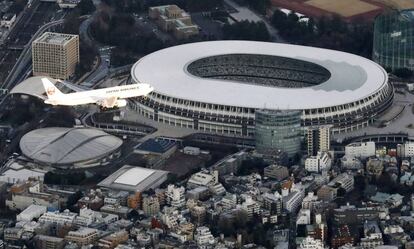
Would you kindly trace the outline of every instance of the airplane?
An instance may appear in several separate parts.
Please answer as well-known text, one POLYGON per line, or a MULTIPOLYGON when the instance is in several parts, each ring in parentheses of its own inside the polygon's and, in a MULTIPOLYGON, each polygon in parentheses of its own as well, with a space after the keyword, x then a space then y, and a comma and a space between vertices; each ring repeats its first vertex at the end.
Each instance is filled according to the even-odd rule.
POLYGON ((60 91, 48 78, 41 78, 47 97, 44 103, 52 105, 74 106, 78 105, 95 104, 99 105, 102 109, 122 107, 126 106, 127 104, 126 98, 138 97, 143 96, 145 97, 154 90, 153 87, 148 84, 143 83, 118 86, 94 90, 88 90, 65 94, 60 91))

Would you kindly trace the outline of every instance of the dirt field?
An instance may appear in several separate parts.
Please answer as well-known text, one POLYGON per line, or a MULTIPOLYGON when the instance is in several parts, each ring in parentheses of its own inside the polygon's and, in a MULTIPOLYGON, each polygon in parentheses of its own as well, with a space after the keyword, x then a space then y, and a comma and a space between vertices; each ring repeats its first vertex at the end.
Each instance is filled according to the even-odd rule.
POLYGON ((400 9, 409 9, 414 8, 414 0, 373 0, 379 2, 388 6, 400 9))
POLYGON ((380 9, 381 8, 377 6, 360 0, 342 0, 338 1, 326 0, 310 0, 304 3, 308 5, 319 8, 328 12, 335 13, 341 16, 345 17, 349 17, 369 12, 380 9))
POLYGON ((271 0, 273 6, 276 7, 289 9, 301 13, 310 17, 316 17, 329 16, 335 14, 342 16, 346 21, 361 20, 372 21, 377 15, 381 13, 386 6, 386 5, 380 1, 414 1, 414 0, 271 0))

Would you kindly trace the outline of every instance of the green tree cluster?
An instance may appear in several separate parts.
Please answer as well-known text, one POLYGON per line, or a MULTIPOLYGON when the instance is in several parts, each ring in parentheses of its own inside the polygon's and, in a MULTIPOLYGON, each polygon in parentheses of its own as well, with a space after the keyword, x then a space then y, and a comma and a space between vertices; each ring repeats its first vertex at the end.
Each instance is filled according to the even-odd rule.
POLYGON ((47 172, 44 177, 44 181, 46 184, 65 185, 80 185, 85 178, 85 174, 82 172, 78 173, 60 174, 55 173, 51 172, 47 172))
POLYGON ((245 5, 261 14, 265 14, 267 9, 269 8, 271 4, 270 0, 237 0, 236 2, 241 5, 245 5))
POLYGON ((224 39, 235 40, 243 40, 266 41, 270 41, 270 35, 265 24, 262 22, 251 22, 246 20, 232 24, 225 24, 223 27, 223 31, 224 39))
POLYGON ((407 68, 398 68, 393 71, 393 74, 398 77, 404 79, 408 79, 412 77, 413 75, 413 71, 407 68))
MULTIPOLYGON (((95 59, 99 55, 96 47, 81 40, 80 41, 79 50, 80 58, 80 62, 76 68, 75 74, 79 77, 83 75, 91 70, 95 59)), ((80 18, 82 11, 81 9, 76 9, 70 13, 65 17, 63 25, 62 32, 68 34, 79 34, 79 28, 81 24, 81 20, 80 18)), ((86 0, 81 1, 83 2, 86 0)))
POLYGON ((23 10, 26 5, 28 1, 26 0, 15 0, 11 6, 9 10, 9 12, 13 13, 18 14, 23 10))
POLYGON ((85 15, 90 14, 96 10, 95 5, 94 5, 92 0, 81 0, 81 2, 77 5, 77 9, 79 10, 81 15, 85 15))
POLYGON ((283 12, 277 9, 272 16, 272 24, 277 29, 283 38, 292 43, 310 46, 320 47, 348 52, 371 58, 372 53, 373 31, 372 25, 360 20, 350 23, 343 21, 339 16, 327 17, 321 17, 316 21, 310 18, 308 22, 303 21, 293 12, 287 15, 283 12))

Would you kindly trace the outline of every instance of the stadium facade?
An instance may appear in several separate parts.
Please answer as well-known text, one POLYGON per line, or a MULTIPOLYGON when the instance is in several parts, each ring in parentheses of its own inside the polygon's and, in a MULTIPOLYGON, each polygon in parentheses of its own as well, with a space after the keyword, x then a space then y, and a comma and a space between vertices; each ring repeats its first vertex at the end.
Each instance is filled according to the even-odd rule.
POLYGON ((133 66, 131 73, 133 81, 151 84, 155 90, 146 98, 134 100, 131 106, 142 115, 161 123, 194 129, 202 133, 209 133, 237 137, 254 137, 255 129, 255 113, 257 109, 278 110, 291 110, 300 111, 302 126, 332 125, 332 133, 339 133, 355 130, 366 126, 374 120, 377 115, 387 109, 392 103, 394 93, 386 72, 381 66, 367 59, 354 55, 337 51, 285 44, 245 41, 215 41, 181 45, 161 50, 144 57, 133 66))
POLYGON ((386 68, 393 70, 405 68, 414 70, 414 9, 407 10, 400 10, 402 11, 394 10, 390 11, 378 16, 375 20, 374 31, 373 60, 386 68))
POLYGON ((256 148, 257 152, 264 154, 273 154, 279 150, 286 152, 290 158, 300 151, 303 133, 301 129, 301 111, 260 110, 256 110, 255 121, 256 126, 255 133, 256 148))

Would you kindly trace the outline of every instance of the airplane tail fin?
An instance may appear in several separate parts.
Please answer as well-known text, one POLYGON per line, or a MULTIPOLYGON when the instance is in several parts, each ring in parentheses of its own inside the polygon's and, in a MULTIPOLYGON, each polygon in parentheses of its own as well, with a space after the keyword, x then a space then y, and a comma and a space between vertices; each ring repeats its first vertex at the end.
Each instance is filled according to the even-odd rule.
POLYGON ((63 94, 50 80, 46 78, 42 78, 41 81, 42 79, 43 86, 47 95, 48 98, 52 98, 63 94))

